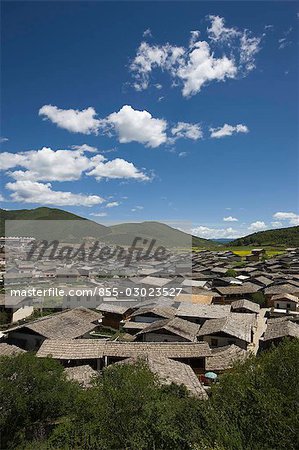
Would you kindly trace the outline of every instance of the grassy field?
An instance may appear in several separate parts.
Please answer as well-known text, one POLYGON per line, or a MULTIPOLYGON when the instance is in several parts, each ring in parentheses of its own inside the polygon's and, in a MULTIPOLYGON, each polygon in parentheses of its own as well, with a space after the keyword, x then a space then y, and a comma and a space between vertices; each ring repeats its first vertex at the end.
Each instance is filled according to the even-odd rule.
MULTIPOLYGON (((231 251, 237 255, 243 257, 245 257, 250 254, 252 249, 257 248, 257 246, 247 246, 229 247, 223 246, 216 250, 216 251, 231 251)), ((266 257, 269 258, 285 253, 285 249, 281 246, 277 247, 272 247, 262 246, 259 248, 265 248, 266 252, 266 257)), ((207 249, 205 248, 201 248, 195 247, 192 249, 196 252, 199 252, 207 249)), ((210 249, 214 251, 215 251, 215 249, 210 249)))

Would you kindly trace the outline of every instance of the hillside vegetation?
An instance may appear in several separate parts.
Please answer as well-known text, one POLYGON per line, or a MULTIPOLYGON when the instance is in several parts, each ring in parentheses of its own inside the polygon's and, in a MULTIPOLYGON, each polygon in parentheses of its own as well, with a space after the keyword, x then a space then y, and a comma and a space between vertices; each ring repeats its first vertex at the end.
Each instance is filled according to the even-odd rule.
POLYGON ((192 245, 196 247, 207 248, 215 248, 221 245, 209 240, 189 235, 179 230, 162 223, 153 221, 148 221, 140 223, 125 223, 108 227, 98 223, 63 210, 54 208, 41 207, 34 209, 25 209, 8 211, 0 209, 0 235, 5 235, 5 220, 20 220, 24 221, 29 220, 28 225, 23 222, 20 224, 16 223, 10 224, 9 235, 17 235, 33 237, 40 239, 50 239, 75 240, 87 236, 100 239, 108 243, 120 245, 131 245, 135 238, 138 237, 145 239, 156 239, 159 245, 172 246, 176 245, 188 248, 192 245), (52 221, 50 225, 40 226, 39 220, 52 221), (73 221, 75 222, 64 223, 64 221, 73 221))
POLYGON ((299 247, 299 226, 294 226, 296 227, 291 227, 272 230, 263 231, 254 233, 244 237, 236 239, 229 244, 232 246, 250 246, 255 245, 262 246, 268 246, 299 247))

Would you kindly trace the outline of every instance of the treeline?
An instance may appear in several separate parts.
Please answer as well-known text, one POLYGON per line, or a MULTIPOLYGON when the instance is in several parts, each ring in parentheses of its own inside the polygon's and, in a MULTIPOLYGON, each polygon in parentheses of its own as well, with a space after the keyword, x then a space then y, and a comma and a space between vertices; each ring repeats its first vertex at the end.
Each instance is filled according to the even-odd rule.
POLYGON ((14 357, 1 357, 0 362, 0 393, 2 401, 0 405, 1 449, 36 450, 56 449, 89 450, 235 450, 294 450, 299 448, 298 436, 299 374, 299 340, 284 341, 279 347, 257 357, 253 356, 220 378, 220 382, 213 386, 211 398, 205 401, 189 396, 185 388, 175 385, 163 386, 155 375, 141 361, 135 365, 117 365, 108 367, 91 388, 83 390, 76 383, 67 381, 62 366, 51 359, 39 359, 30 353, 14 357))
POLYGON ((237 246, 257 245, 261 246, 265 245, 266 246, 280 246, 299 247, 299 225, 294 227, 284 228, 280 229, 263 231, 251 234, 242 238, 237 239, 231 242, 230 245, 237 246))

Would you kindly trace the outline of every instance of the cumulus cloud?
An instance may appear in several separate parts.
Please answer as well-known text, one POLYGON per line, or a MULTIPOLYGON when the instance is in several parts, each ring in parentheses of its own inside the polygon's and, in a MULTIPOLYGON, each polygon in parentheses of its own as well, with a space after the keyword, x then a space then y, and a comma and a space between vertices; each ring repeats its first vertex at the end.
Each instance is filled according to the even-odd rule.
POLYGON ((271 222, 271 226, 275 228, 278 228, 283 226, 283 223, 279 221, 273 221, 275 222, 271 222))
POLYGON ((167 137, 166 133, 167 123, 164 119, 159 119, 153 118, 149 112, 144 110, 143 111, 135 110, 130 105, 124 105, 119 111, 109 115, 106 120, 107 125, 112 125, 118 135, 119 143, 127 143, 135 141, 142 143, 149 147, 157 147, 167 141, 167 137))
POLYGON ((181 85, 183 97, 189 97, 201 91, 202 87, 213 81, 224 81, 230 78, 235 78, 239 75, 245 76, 250 71, 255 68, 255 57, 260 49, 261 38, 253 36, 250 31, 226 27, 224 18, 217 16, 209 16, 210 24, 207 31, 209 41, 199 39, 201 33, 197 30, 192 31, 188 47, 172 45, 168 43, 161 45, 151 45, 146 42, 141 43, 134 58, 131 63, 130 68, 134 78, 133 86, 138 92, 148 88, 153 70, 158 69, 169 73, 173 81, 173 85, 181 85), (215 56, 215 50, 218 46, 221 53, 220 57, 215 56))
POLYGON ((50 120, 59 127, 67 130, 74 133, 93 134, 91 133, 97 134, 100 126, 101 122, 100 120, 96 118, 96 112, 93 107, 89 107, 81 111, 80 110, 70 109, 67 110, 61 109, 56 106, 49 105, 45 105, 39 109, 39 115, 45 118, 50 120))
POLYGON ((230 136, 236 133, 248 133, 249 131, 248 127, 246 125, 240 124, 234 126, 227 124, 225 124, 221 127, 215 128, 210 128, 210 137, 213 138, 221 138, 226 136, 230 136))
POLYGON ((261 221, 258 221, 251 223, 248 228, 248 230, 253 232, 265 230, 267 227, 265 223, 266 222, 261 221))
POLYGON ((150 177, 135 167, 134 164, 123 159, 117 158, 111 161, 99 160, 92 159, 97 162, 95 166, 87 175, 95 177, 98 181, 104 178, 111 179, 134 179, 144 181, 149 181, 150 177))
POLYGON ((8 182, 5 187, 13 193, 10 196, 13 201, 25 203, 32 203, 49 205, 68 206, 85 206, 89 207, 103 202, 104 200, 100 196, 94 195, 75 194, 70 192, 57 191, 53 190, 50 183, 41 183, 28 180, 20 180, 13 182, 8 182))
MULTIPOLYGON (((145 181, 150 179, 146 174, 136 168, 134 164, 123 159, 118 158, 109 161, 101 154, 91 157, 84 155, 82 147, 78 150, 54 150, 45 147, 40 150, 23 152, 15 154, 5 152, 0 155, 0 170, 5 170, 20 167, 27 170, 19 170, 6 172, 8 175, 16 180, 45 181, 72 181, 80 179, 83 173, 94 177, 98 180, 101 178, 114 179, 120 178, 131 179, 137 179, 145 181)), ((85 151, 90 152, 90 150, 85 148, 85 151)))
POLYGON ((237 218, 230 216, 226 217, 225 218, 224 216, 223 221, 228 222, 237 222, 238 220, 237 218))
POLYGON ((3 143, 8 141, 9 139, 5 137, 0 137, 0 143, 3 143))
POLYGON ((299 215, 293 212, 276 212, 273 216, 274 219, 276 219, 284 221, 288 221, 289 225, 294 226, 295 226, 299 225, 299 215))
POLYGON ((116 207, 120 205, 120 203, 116 201, 112 202, 110 202, 106 204, 107 209, 108 208, 111 208, 116 207))
POLYGON ((196 236, 208 239, 227 238, 232 238, 240 236, 240 232, 230 227, 226 228, 212 228, 204 226, 199 226, 192 229, 191 233, 196 236))
POLYGON ((201 126, 198 124, 194 124, 183 122, 178 122, 171 130, 172 135, 176 138, 188 138, 193 140, 197 140, 203 137, 203 132, 202 134, 201 126))

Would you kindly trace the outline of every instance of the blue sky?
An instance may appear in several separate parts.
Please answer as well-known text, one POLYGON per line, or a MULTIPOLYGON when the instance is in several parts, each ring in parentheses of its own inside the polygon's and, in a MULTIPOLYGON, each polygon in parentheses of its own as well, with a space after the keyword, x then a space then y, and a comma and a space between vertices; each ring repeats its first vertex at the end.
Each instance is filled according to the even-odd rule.
POLYGON ((166 222, 187 221, 195 234, 205 237, 235 237, 259 230, 298 224, 298 2, 7 2, 2 4, 2 112, 1 128, 2 207, 8 209, 33 208, 39 206, 58 207, 100 222, 158 220, 166 222))

